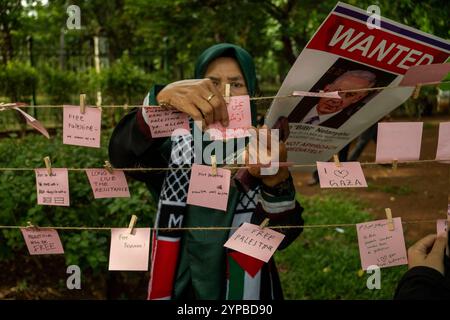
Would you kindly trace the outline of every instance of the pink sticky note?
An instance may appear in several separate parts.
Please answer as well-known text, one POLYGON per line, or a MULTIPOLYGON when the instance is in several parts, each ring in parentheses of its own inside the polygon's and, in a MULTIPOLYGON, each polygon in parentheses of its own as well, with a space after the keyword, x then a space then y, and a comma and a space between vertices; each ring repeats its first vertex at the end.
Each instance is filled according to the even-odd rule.
POLYGON ((320 188, 342 188, 363 187, 367 187, 367 184, 361 166, 359 162, 340 162, 341 166, 338 168, 334 162, 317 162, 317 168, 319 176, 320 184, 320 188))
POLYGON ((378 124, 378 133, 376 153, 376 162, 383 163, 392 162, 393 160, 404 161, 408 161, 419 160, 420 154, 423 125, 423 122, 385 122, 378 124))
POLYGON ((101 120, 101 110, 98 108, 86 107, 84 114, 81 114, 79 106, 69 106, 65 105, 63 109, 63 144, 100 148, 101 120))
POLYGON ((189 185, 187 201, 188 204, 211 208, 226 211, 227 207, 230 185, 231 171, 226 169, 217 168, 217 175, 212 175, 212 169, 210 166, 193 164, 192 167, 189 185))
POLYGON ((438 219, 437 222, 436 226, 437 230, 437 235, 447 232, 447 225, 448 223, 446 219, 438 219))
POLYGON ((299 91, 295 91, 291 94, 294 96, 298 96, 315 97, 327 98, 334 99, 342 99, 339 94, 338 91, 326 92, 315 92, 299 91))
POLYGON ((49 176, 46 168, 41 168, 39 169, 35 169, 38 204, 43 205, 66 206, 70 205, 68 173, 68 169, 62 168, 56 169, 52 168, 52 174, 53 175, 49 176))
POLYGON ((114 271, 148 271, 149 260, 150 228, 134 228, 131 235, 128 228, 113 228, 111 231, 111 241, 109 263, 109 270, 114 271))
POLYGON ((122 170, 113 170, 113 173, 109 173, 106 169, 85 169, 94 194, 94 198, 111 198, 126 197, 130 197, 129 189, 125 175, 122 170))
POLYGON ((64 250, 57 231, 55 229, 39 228, 21 228, 21 231, 29 251, 30 255, 55 254, 64 254, 64 250))
POLYGON ((393 231, 388 230, 387 219, 357 224, 356 227, 358 236, 358 240, 362 269, 365 270, 372 265, 376 265, 381 268, 406 264, 408 263, 401 218, 393 218, 394 227, 393 231))
POLYGON ((252 126, 251 119, 251 115, 250 100, 248 95, 244 96, 234 96, 230 97, 230 101, 227 105, 227 109, 229 117, 229 125, 226 127, 222 126, 220 122, 212 123, 208 128, 211 139, 217 140, 237 138, 247 137, 249 134, 246 129, 252 126), (217 129, 221 133, 220 134, 216 131, 217 129), (216 130, 209 130, 211 129, 216 129, 216 130))
POLYGON ((159 107, 144 107, 144 112, 146 113, 148 121, 149 121, 148 125, 150 129, 152 137, 156 138, 163 137, 170 137, 173 131, 177 129, 186 129, 189 133, 189 124, 188 115, 184 113, 178 111, 170 110, 165 110, 159 107))
POLYGON ((26 120, 27 124, 28 124, 45 136, 45 137, 49 139, 50 137, 48 132, 45 128, 40 122, 30 115, 19 108, 17 107, 13 107, 13 109, 17 110, 26 120))
POLYGON ((226 247, 240 252, 265 262, 268 262, 284 238, 286 236, 269 228, 261 229, 258 225, 254 225, 249 223, 243 223, 243 225, 235 231, 224 245, 226 247))
POLYGON ((450 71, 450 63, 445 63, 441 64, 434 64, 414 66, 410 67, 407 71, 399 85, 400 86, 414 86, 418 84, 441 81, 450 71))
POLYGON ((450 122, 446 122, 444 123, 440 123, 439 128, 439 135, 437 151, 436 156, 436 160, 450 160, 450 122))

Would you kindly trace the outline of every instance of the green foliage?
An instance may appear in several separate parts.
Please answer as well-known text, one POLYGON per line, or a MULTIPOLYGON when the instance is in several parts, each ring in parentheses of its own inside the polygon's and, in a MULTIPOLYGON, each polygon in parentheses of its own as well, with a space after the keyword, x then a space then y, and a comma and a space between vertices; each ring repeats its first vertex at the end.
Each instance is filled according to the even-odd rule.
POLYGON ((54 104, 68 104, 71 100, 71 94, 79 92, 79 79, 75 72, 57 69, 51 67, 47 65, 45 65, 39 68, 41 80, 40 84, 43 90, 42 90, 49 98, 49 103, 54 104))
POLYGON ((32 94, 33 87, 36 88, 38 81, 38 74, 35 68, 32 67, 28 64, 18 60, 10 60, 6 66, 0 69, 0 94, 6 96, 13 101, 23 101, 28 102, 28 100, 32 94))
MULTIPOLYGON (((277 253, 275 257, 278 267, 286 299, 392 299, 397 285, 401 277, 406 270, 404 266, 381 269, 381 290, 368 290, 365 284, 369 275, 365 273, 359 274, 361 267, 355 226, 343 227, 344 233, 337 232, 334 227, 326 228, 306 228, 297 240, 286 249, 277 253)), ((369 214, 363 211, 361 205, 354 201, 342 197, 332 196, 316 196, 302 199, 301 203, 305 209, 303 216, 307 225, 329 224, 339 224, 356 223, 373 220, 369 214)))
MULTIPOLYGON (((127 227, 131 214, 139 215, 138 226, 148 226, 153 225, 154 203, 144 184, 128 179, 131 198, 99 199, 94 199, 86 174, 82 171, 69 171, 70 207, 37 206, 35 180, 34 171, 5 171, 0 176, 0 220, 3 225, 21 225, 25 226, 27 221, 39 226, 64 226, 127 227)), ((99 149, 62 145, 62 135, 53 136, 50 141, 40 135, 29 135, 22 139, 12 138, 3 138, 0 147, 0 167, 34 168, 43 166, 43 157, 47 155, 51 156, 53 167, 99 168, 107 157, 106 147, 110 132, 104 132, 102 139, 103 148, 99 149)), ((65 249, 65 257, 67 264, 76 264, 86 271, 90 269, 96 272, 105 272, 107 268, 110 235, 109 231, 85 231, 61 230, 59 233, 65 249)), ((14 258, 15 253, 19 252, 25 245, 20 231, 16 229, 3 229, 0 233, 0 261, 14 258)))

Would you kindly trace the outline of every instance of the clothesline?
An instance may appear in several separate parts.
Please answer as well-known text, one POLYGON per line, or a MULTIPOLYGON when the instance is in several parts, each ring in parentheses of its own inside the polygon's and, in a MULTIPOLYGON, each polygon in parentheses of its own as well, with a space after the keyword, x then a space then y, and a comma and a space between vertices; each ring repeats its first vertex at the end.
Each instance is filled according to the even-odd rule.
MULTIPOLYGON (((47 226, 43 227, 37 226, 14 226, 0 225, 0 229, 12 229, 33 228, 44 229, 67 230, 82 230, 101 231, 110 230, 116 228, 128 228, 126 227, 77 227, 47 226)), ((354 227, 359 223, 342 223, 338 224, 330 224, 308 225, 296 225, 274 226, 269 226, 270 229, 290 229, 323 228, 351 227, 354 227)), ((156 228, 148 227, 152 231, 174 231, 172 232, 181 231, 215 231, 234 230, 240 227, 216 227, 187 227, 165 228, 156 228)), ((403 225, 411 224, 436 223, 436 219, 424 219, 426 220, 420 220, 402 221, 403 225)))
MULTIPOLYGON (((186 166, 184 167, 178 167, 174 168, 164 167, 152 167, 144 168, 146 167, 132 168, 113 168, 113 169, 125 171, 150 171, 189 170, 191 169, 191 166, 186 166)), ((400 164, 412 164, 433 163, 440 162, 450 164, 450 159, 446 159, 438 160, 432 159, 434 160, 427 160, 405 161, 399 161, 395 163, 400 164)), ((281 164, 280 167, 290 167, 299 168, 316 167, 316 164, 293 164, 290 163, 286 164, 281 164)), ((35 169, 39 169, 42 167, 36 168, 4 168, 0 167, 0 171, 34 171, 35 169)), ((253 168, 258 165, 240 166, 239 165, 233 166, 228 166, 226 165, 220 168, 227 169, 232 169, 253 168)), ((361 164, 361 166, 365 167, 385 165, 390 165, 390 163, 366 162, 361 164)), ((103 169, 101 168, 63 168, 69 171, 84 171, 90 169, 103 169)))
MULTIPOLYGON (((419 86, 421 87, 442 84, 450 83, 450 79, 449 81, 440 81, 417 84, 416 86, 392 86, 376 87, 355 89, 339 90, 338 93, 345 93, 367 91, 373 91, 389 89, 406 88, 414 88, 419 86)), ((290 95, 280 96, 270 96, 254 97, 250 97, 250 101, 266 100, 281 99, 285 98, 302 97, 298 95, 290 95)), ((126 104, 122 105, 121 104, 117 105, 102 105, 101 108, 139 108, 143 105, 130 105, 126 104)), ((63 108, 65 105, 40 105, 34 106, 30 105, 18 106, 24 108, 63 108)), ((0 104, 0 111, 6 110, 5 106, 2 107, 0 104)), ((310 92, 313 93, 320 93, 318 92, 310 92)))

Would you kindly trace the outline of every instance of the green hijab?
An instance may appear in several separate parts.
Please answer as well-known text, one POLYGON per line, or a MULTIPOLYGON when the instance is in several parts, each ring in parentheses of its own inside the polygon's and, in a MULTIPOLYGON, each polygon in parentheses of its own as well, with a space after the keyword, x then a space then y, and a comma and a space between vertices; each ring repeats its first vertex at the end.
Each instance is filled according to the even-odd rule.
MULTIPOLYGON (((229 43, 221 43, 212 46, 205 50, 198 58, 195 67, 195 79, 203 78, 206 72, 208 65, 214 60, 220 57, 229 57, 233 58, 237 61, 244 76, 250 98, 255 95, 257 87, 257 81, 255 67, 252 56, 247 51, 240 47, 229 43)), ((251 101, 252 125, 256 126, 256 107, 253 101, 251 101)))

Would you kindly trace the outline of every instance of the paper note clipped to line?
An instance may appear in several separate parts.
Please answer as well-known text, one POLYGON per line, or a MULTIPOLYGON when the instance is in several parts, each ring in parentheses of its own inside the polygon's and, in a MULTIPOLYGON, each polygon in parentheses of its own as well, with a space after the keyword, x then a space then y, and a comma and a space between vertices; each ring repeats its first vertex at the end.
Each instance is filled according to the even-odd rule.
POLYGON ((323 188, 344 188, 363 187, 367 187, 367 183, 360 163, 358 162, 341 162, 339 167, 333 162, 317 162, 317 170, 319 175, 320 187, 323 188))
POLYGON ((89 147, 100 148, 101 124, 101 109, 96 107, 86 107, 84 115, 81 112, 79 106, 75 106, 63 105, 63 144, 89 147))
POLYGON ((52 168, 52 173, 53 174, 49 175, 46 168, 35 169, 36 184, 37 194, 37 201, 39 205, 66 206, 70 205, 69 183, 68 176, 68 170, 65 168, 52 168))
POLYGON ((92 189, 93 190, 94 198, 98 199, 101 198, 111 198, 130 197, 130 194, 126 177, 123 171, 121 170, 114 169, 112 174, 105 169, 86 169, 86 173, 92 189))
POLYGON ((128 228, 113 228, 111 231, 111 241, 109 261, 109 271, 147 271, 149 266, 150 238, 150 228, 133 228, 133 231, 130 235, 128 228))
POLYGON ((174 110, 167 110, 160 107, 151 106, 147 107, 144 107, 143 111, 146 113, 145 119, 150 130, 152 138, 170 137, 175 129, 184 129, 189 133, 189 119, 187 114, 185 113, 174 110))
POLYGON ((64 254, 63 247, 57 231, 55 229, 41 228, 20 228, 21 231, 29 251, 30 255, 57 254, 64 254))

